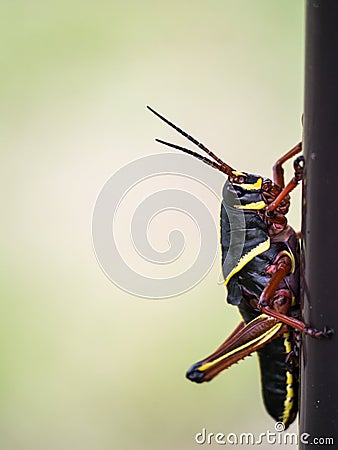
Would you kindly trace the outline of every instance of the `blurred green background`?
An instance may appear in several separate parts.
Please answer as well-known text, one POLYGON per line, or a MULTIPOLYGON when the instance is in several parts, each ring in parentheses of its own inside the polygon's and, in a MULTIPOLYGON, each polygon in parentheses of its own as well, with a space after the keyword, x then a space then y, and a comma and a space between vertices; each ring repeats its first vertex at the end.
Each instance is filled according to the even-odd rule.
MULTIPOLYGON (((175 142, 176 136, 144 109, 146 104, 152 105, 214 149, 225 160, 239 169, 269 175, 274 161, 300 139, 303 85, 304 3, 291 0, 217 0, 188 2, 59 0, 55 2, 13 0, 1 2, 1 111, 2 277, 0 450, 195 449, 194 435, 204 427, 211 432, 263 432, 275 425, 262 406, 256 356, 247 359, 206 385, 194 385, 183 377, 188 366, 213 350, 238 323, 238 312, 224 303, 224 288, 217 284, 218 264, 198 286, 177 298, 159 301, 141 300, 117 289, 102 273, 94 255, 91 239, 91 217, 96 198, 108 176, 135 158, 162 151, 152 140, 157 135, 175 142)), ((297 192, 289 218, 299 228, 299 196, 297 192)))

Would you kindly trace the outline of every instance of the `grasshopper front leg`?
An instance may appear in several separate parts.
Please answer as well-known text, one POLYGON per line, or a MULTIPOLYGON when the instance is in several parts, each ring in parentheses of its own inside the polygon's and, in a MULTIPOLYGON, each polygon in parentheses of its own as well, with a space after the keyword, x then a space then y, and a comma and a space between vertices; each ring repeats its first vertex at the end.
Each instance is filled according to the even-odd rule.
POLYGON ((273 179, 274 183, 282 188, 284 188, 285 184, 284 179, 284 175, 283 164, 291 158, 295 156, 297 154, 302 151, 302 142, 300 142, 279 159, 275 164, 273 168, 273 179))

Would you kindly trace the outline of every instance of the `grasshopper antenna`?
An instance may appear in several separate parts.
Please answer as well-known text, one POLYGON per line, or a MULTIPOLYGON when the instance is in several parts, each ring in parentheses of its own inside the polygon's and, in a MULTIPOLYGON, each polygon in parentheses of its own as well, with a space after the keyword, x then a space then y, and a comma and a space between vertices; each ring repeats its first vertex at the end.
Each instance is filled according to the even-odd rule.
MULTIPOLYGON (((157 112, 149 106, 146 107, 154 114, 167 124, 189 140, 189 141, 193 143, 219 163, 219 166, 212 166, 214 167, 230 176, 234 170, 230 166, 225 163, 206 147, 202 143, 198 141, 183 130, 178 127, 163 116, 157 112), (222 169, 219 167, 222 166, 222 169)), ((196 153, 178 146, 175 147, 174 144, 170 144, 164 141, 156 140, 164 144, 180 150, 192 155, 202 160, 203 160, 201 156, 196 153)), ((210 160, 205 157, 206 161, 203 162, 210 161, 206 164, 212 165, 210 160)))
POLYGON ((196 152, 193 151, 177 145, 164 141, 160 139, 155 139, 155 141, 170 147, 181 151, 185 153, 193 156, 207 164, 214 168, 223 172, 225 172, 225 171, 222 166, 213 161, 212 161, 196 152))

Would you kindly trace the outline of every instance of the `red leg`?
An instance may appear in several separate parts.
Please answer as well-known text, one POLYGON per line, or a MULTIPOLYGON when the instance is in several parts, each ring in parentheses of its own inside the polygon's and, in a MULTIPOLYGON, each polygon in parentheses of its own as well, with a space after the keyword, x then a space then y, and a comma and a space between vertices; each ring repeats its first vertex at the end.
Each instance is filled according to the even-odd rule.
POLYGON ((263 290, 258 303, 258 307, 263 308, 261 307, 270 306, 274 295, 281 281, 291 272, 292 268, 292 263, 290 258, 286 253, 282 253, 276 262, 277 268, 276 272, 271 276, 271 278, 263 290))
POLYGON ((283 279, 286 276, 290 273, 292 265, 289 255, 283 254, 276 263, 277 265, 277 271, 274 273, 261 294, 257 307, 265 314, 295 329, 300 331, 305 334, 318 338, 319 337, 327 337, 334 332, 330 329, 318 330, 308 326, 302 321, 288 315, 290 305, 287 301, 274 303, 274 296, 280 283, 283 279))
POLYGON ((294 147, 290 150, 276 162, 273 168, 273 179, 274 183, 282 188, 284 188, 285 184, 284 183, 284 172, 282 166, 285 162, 300 152, 301 152, 302 148, 302 143, 300 142, 294 147))
MULTIPOLYGON (((294 165, 295 172, 294 176, 291 180, 287 185, 288 186, 284 187, 280 193, 273 202, 269 204, 269 205, 266 209, 267 212, 274 211, 281 203, 290 192, 297 186, 303 175, 303 157, 300 156, 295 160, 294 165)), ((284 184, 284 178, 283 180, 283 186, 284 184)))
POLYGON ((333 330, 325 327, 323 330, 318 330, 314 328, 307 326, 304 322, 276 311, 271 308, 267 306, 260 308, 263 312, 269 316, 273 317, 279 321, 303 333, 316 338, 327 337, 333 334, 333 330))

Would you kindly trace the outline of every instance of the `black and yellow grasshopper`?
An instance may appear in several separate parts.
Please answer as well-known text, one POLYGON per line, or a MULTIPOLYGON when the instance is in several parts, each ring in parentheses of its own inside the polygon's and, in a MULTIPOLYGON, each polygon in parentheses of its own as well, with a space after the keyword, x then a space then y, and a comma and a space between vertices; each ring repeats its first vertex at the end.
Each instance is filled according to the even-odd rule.
POLYGON ((190 367, 186 375, 189 380, 199 383, 209 381, 226 368, 256 351, 259 357, 264 404, 268 412, 275 420, 283 423, 286 429, 295 418, 298 410, 299 356, 299 344, 301 332, 316 338, 329 336, 333 331, 329 329, 319 330, 307 326, 300 318, 300 258, 299 239, 293 228, 288 225, 286 217, 290 204, 290 193, 302 179, 304 162, 303 157, 299 155, 294 162, 294 175, 289 183, 285 186, 283 164, 301 152, 303 143, 298 144, 277 161, 273 168, 273 180, 257 175, 236 171, 194 138, 152 109, 147 107, 158 117, 208 154, 212 159, 180 146, 156 139, 160 143, 182 151, 199 159, 205 163, 222 172, 228 177, 223 188, 223 197, 221 209, 221 240, 224 283, 227 289, 227 302, 233 305, 237 305, 243 319, 231 334, 211 355, 190 367))

